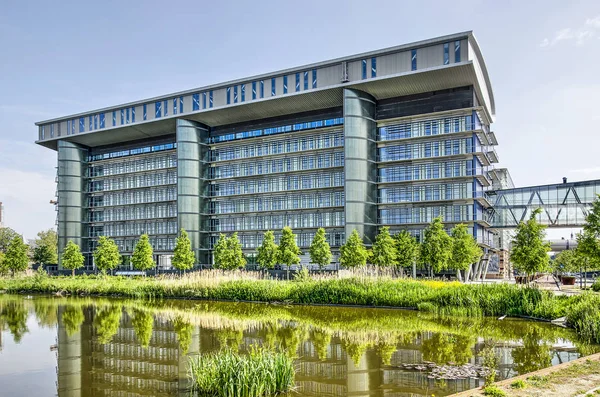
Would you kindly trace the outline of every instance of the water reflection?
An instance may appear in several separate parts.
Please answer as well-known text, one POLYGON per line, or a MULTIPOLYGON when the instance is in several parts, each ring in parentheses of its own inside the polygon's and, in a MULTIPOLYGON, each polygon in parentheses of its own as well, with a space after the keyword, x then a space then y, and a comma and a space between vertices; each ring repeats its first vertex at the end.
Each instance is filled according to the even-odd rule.
MULTIPOLYGON (((482 364, 482 349, 491 347, 500 358, 498 379, 568 361, 600 350, 598 346, 583 344, 568 330, 547 324, 526 321, 443 317, 407 311, 344 308, 285 306, 258 304, 172 301, 143 303, 127 300, 35 297, 31 299, 3 295, 0 301, 0 336, 11 335, 14 342, 19 343, 28 331, 27 318, 33 316, 41 327, 55 327, 57 334, 56 374, 58 396, 187 396, 187 360, 190 355, 227 348, 245 352, 257 343, 285 352, 296 359, 298 372, 296 377, 300 395, 361 396, 405 395, 424 396, 441 396, 479 386, 483 380, 473 378, 434 380, 427 371, 407 369, 404 364, 431 362, 442 365, 482 364)), ((0 364, 10 363, 10 358, 0 352, 0 364)), ((56 395, 56 390, 50 391, 39 395, 56 395)), ((19 348, 28 349, 25 342, 19 348)), ((36 337, 33 330, 29 337, 36 337)))

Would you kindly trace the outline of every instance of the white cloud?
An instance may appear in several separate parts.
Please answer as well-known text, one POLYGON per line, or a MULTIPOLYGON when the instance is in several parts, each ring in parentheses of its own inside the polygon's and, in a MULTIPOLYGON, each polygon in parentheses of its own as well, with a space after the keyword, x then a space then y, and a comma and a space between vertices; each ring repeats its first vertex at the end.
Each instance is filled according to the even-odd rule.
POLYGON ((577 28, 564 28, 555 32, 553 39, 545 38, 540 42, 540 47, 546 47, 555 45, 561 42, 573 42, 578 46, 583 46, 588 39, 596 38, 600 36, 600 15, 593 18, 588 18, 583 25, 577 28))

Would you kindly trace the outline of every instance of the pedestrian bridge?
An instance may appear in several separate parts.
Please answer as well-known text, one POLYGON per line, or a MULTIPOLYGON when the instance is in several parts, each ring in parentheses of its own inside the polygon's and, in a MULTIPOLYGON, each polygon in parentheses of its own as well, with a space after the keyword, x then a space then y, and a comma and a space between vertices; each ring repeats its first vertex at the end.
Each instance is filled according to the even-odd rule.
POLYGON ((505 189, 486 192, 491 206, 488 210, 488 221, 494 229, 515 229, 520 222, 529 219, 531 212, 538 208, 543 209, 538 218, 539 222, 549 227, 556 228, 582 227, 593 202, 600 193, 600 180, 588 180, 590 181, 568 182, 557 184, 505 189))

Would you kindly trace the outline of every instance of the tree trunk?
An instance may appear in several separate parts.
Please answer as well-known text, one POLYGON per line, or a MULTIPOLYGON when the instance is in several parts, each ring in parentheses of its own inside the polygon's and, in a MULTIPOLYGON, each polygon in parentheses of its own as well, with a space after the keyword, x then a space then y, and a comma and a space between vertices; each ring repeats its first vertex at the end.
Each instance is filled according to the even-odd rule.
POLYGON ((462 282, 462 279, 461 270, 457 270, 457 277, 459 282, 462 282))
POLYGON ((72 269, 72 276, 74 279, 75 275, 75 269, 72 269))

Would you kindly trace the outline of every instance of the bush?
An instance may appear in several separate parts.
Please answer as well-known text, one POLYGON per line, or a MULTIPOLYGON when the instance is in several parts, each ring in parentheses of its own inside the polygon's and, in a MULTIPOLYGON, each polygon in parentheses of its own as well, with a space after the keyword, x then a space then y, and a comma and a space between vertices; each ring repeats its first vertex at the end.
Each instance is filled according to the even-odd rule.
POLYGON ((582 338, 588 342, 600 343, 600 312, 598 309, 600 306, 600 296, 589 294, 585 294, 574 298, 575 302, 571 307, 566 317, 567 325, 576 330, 576 331, 582 338))
POLYGON ((526 384, 524 380, 520 379, 511 383, 511 385, 510 385, 512 389, 525 389, 527 385, 526 384))
POLYGON ((600 292, 600 279, 597 279, 594 283, 593 285, 592 283, 591 289, 596 292, 600 292))
POLYGON ((492 385, 484 387, 483 392, 485 396, 500 397, 506 397, 507 395, 505 392, 494 385, 492 385))

